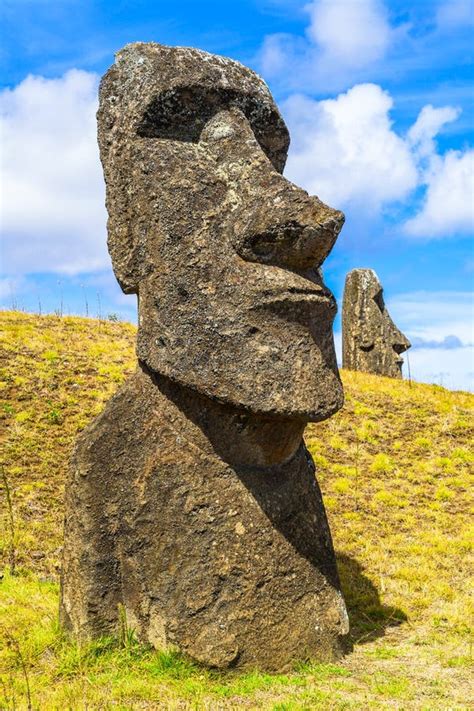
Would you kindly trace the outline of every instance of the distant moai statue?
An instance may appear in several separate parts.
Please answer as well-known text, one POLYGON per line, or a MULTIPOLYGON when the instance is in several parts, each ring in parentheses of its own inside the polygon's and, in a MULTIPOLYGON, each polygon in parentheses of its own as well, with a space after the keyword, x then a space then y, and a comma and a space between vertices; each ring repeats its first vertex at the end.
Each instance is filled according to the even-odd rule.
POLYGON ((371 269, 353 269, 346 277, 343 301, 342 324, 343 367, 350 370, 367 372, 401 379, 403 359, 399 356, 410 347, 410 342, 394 324, 384 303, 382 286, 375 272, 371 269))
POLYGON ((123 48, 101 82, 98 117, 100 153, 107 187, 108 243, 115 274, 124 292, 139 294, 137 369, 77 441, 66 489, 66 512, 60 612, 63 625, 81 639, 117 633, 123 614, 140 639, 162 649, 171 646, 210 666, 282 670, 302 658, 333 659, 347 646, 348 623, 327 519, 313 464, 302 437, 306 422, 326 419, 342 406, 343 392, 337 369, 332 328, 337 305, 317 270, 331 249, 343 224, 343 216, 282 177, 289 141, 288 131, 266 85, 256 74, 234 61, 193 49, 138 43, 123 48))

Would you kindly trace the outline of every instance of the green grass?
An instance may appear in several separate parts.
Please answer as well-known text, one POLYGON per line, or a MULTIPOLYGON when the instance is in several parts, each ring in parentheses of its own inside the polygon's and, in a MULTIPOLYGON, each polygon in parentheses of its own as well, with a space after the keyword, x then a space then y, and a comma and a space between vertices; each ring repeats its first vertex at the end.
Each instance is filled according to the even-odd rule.
POLYGON ((218 673, 197 666, 174 651, 160 652, 140 646, 124 620, 122 638, 78 646, 62 634, 57 622, 64 475, 74 439, 135 366, 133 326, 116 322, 3 312, 0 316, 0 430, 3 472, 12 497, 10 511, 4 484, 0 493, 0 551, 3 575, 0 581, 0 709, 27 709, 29 692, 33 709, 269 709, 283 711, 326 709, 468 709, 473 695, 469 682, 473 660, 472 543, 473 395, 446 391, 442 387, 403 382, 362 374, 342 372, 347 400, 343 410, 328 421, 308 427, 305 439, 314 457, 333 532, 341 578, 351 620, 354 652, 336 664, 300 664, 293 672, 282 675, 218 673), (12 542, 16 575, 9 574, 12 542))

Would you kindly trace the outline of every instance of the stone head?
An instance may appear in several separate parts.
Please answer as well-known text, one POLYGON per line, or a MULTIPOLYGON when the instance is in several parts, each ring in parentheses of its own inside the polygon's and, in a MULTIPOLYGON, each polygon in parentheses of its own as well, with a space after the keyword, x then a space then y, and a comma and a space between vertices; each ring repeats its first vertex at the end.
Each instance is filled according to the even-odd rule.
POLYGON ((346 277, 343 308, 343 365, 349 369, 375 373, 397 378, 401 378, 403 359, 399 356, 411 346, 410 342, 395 325, 384 303, 382 286, 375 272, 371 269, 353 269, 346 277))
POLYGON ((149 368, 210 397, 260 413, 311 420, 325 419, 342 405, 342 392, 334 351, 332 325, 336 310, 335 299, 323 283, 319 268, 332 248, 345 217, 282 177, 289 143, 289 133, 265 83, 254 72, 234 61, 194 49, 139 43, 125 46, 101 82, 98 117, 100 153, 107 187, 108 241, 114 272, 124 292, 138 294, 139 313, 137 355, 149 368))

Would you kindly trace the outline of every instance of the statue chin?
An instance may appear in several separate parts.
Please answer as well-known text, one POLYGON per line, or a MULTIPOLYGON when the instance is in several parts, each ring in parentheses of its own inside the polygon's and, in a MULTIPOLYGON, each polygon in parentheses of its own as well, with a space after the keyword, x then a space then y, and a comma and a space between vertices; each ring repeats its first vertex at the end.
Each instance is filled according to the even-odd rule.
POLYGON ((274 328, 269 327, 266 334, 261 325, 258 333, 253 333, 251 328, 235 330, 231 338, 222 339, 219 333, 201 336, 198 328, 194 328, 192 340, 186 339, 185 333, 176 328, 172 334, 167 328, 156 327, 153 334, 144 326, 139 328, 137 350, 138 359, 155 373, 164 375, 175 382, 192 389, 212 399, 260 414, 317 422, 326 419, 339 410, 343 403, 343 390, 338 371, 331 326, 318 332, 317 339, 306 326, 296 323, 283 323, 279 321, 274 328))
POLYGON ((301 377, 305 384, 304 390, 295 383, 282 384, 274 380, 270 372, 264 377, 259 378, 258 392, 251 382, 235 383, 226 387, 222 382, 217 388, 212 381, 207 383, 182 372, 152 357, 142 361, 150 371, 158 375, 163 375, 181 386, 191 389, 208 398, 231 406, 237 409, 246 410, 268 417, 295 419, 305 422, 318 422, 329 418, 341 408, 344 402, 343 387, 338 374, 329 368, 317 369, 310 361, 306 367, 302 365, 300 369, 301 377))

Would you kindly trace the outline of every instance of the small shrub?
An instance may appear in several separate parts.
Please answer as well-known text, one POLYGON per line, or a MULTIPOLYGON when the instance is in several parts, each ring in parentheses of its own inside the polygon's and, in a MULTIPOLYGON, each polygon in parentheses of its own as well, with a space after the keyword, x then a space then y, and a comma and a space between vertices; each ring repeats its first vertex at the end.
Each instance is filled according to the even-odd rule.
POLYGON ((53 364, 57 361, 59 357, 58 353, 54 350, 48 350, 43 353, 43 359, 52 364, 53 364))
POLYGON ((447 501, 451 499, 455 496, 454 492, 448 489, 445 485, 440 485, 437 489, 435 493, 435 498, 440 501, 447 501))
POLYGON ((375 493, 373 497, 373 500, 378 503, 387 505, 392 506, 396 506, 401 505, 401 500, 395 495, 391 492, 384 490, 382 490, 375 493))
POLYGON ((339 451, 343 451, 346 447, 347 446, 345 441, 344 440, 341 436, 336 434, 332 436, 329 440, 329 445, 331 448, 339 451))
POLYGON ((333 482, 333 487, 336 492, 343 494, 347 493, 350 490, 351 486, 351 482, 347 479, 342 477, 337 479, 333 482))
POLYGON ((387 474, 393 472, 395 468, 393 463, 390 457, 383 453, 378 453, 374 458, 370 466, 370 470, 374 473, 385 473, 387 474))
POLYGON ((433 441, 428 438, 424 436, 420 436, 415 438, 413 442, 414 446, 418 448, 419 449, 426 451, 430 449, 433 445, 433 441))

